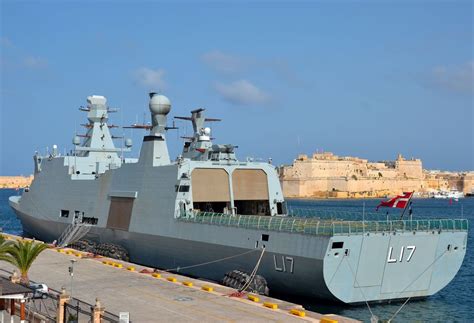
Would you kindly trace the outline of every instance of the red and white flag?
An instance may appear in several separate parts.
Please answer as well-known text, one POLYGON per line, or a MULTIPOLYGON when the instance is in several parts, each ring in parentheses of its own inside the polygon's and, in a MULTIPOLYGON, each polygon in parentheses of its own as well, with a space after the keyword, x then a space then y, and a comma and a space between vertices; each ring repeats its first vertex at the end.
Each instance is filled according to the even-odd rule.
POLYGON ((377 210, 381 207, 401 208, 405 208, 410 200, 414 192, 404 192, 403 195, 399 195, 387 201, 383 201, 377 206, 376 210, 377 210))

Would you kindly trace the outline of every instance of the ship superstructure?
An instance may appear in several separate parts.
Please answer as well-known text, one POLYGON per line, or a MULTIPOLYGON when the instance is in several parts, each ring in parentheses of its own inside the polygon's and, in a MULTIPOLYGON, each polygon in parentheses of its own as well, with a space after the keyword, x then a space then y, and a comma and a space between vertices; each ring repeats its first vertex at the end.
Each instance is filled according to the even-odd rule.
POLYGON ((296 217, 288 215, 276 168, 271 163, 239 160, 236 155, 236 146, 212 144, 211 130, 206 123, 220 120, 205 118, 203 108, 193 110, 190 117, 176 117, 193 122, 193 135, 187 138, 181 154, 174 160, 170 158, 166 142, 167 116, 171 110, 171 103, 164 95, 150 93, 151 125, 132 125, 150 132, 144 136, 139 159, 124 159, 121 153, 131 147, 131 141, 126 140, 124 149, 115 148, 107 123, 109 109, 103 96, 88 97, 88 130, 82 142, 78 136, 73 137, 74 153, 69 156, 35 156, 35 178, 29 190, 20 197, 10 197, 10 203, 23 224, 25 233, 46 241, 69 243, 84 236, 89 239, 121 245, 129 251, 131 261, 163 269, 173 269, 184 274, 220 281, 227 272, 237 269, 250 272, 259 262, 258 273, 265 278, 271 291, 356 303, 428 296, 434 294, 449 283, 461 266, 467 247, 467 220, 446 219, 402 221, 351 221, 296 217))

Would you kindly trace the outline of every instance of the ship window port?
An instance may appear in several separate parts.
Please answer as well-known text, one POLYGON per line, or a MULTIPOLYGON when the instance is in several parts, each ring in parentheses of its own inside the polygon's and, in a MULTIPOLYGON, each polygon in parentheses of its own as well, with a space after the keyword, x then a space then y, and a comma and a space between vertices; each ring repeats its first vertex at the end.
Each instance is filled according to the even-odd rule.
POLYGON ((60 217, 67 217, 65 218, 69 217, 69 210, 61 210, 60 215, 60 217))
POLYGON ((175 191, 178 192, 189 192, 190 188, 190 186, 188 185, 176 185, 175 187, 175 191))
POLYGON ((344 244, 343 242, 333 242, 332 245, 332 247, 330 248, 335 249, 342 249, 344 244))

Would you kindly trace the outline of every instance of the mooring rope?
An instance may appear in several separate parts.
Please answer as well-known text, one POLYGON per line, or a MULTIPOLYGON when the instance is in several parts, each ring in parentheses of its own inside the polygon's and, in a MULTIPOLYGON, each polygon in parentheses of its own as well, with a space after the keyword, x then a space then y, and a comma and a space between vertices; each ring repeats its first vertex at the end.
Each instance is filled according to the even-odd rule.
POLYGON ((175 268, 168 269, 162 270, 165 271, 174 271, 179 272, 179 270, 184 269, 192 268, 202 266, 208 265, 210 264, 219 262, 234 258, 257 251, 259 249, 251 249, 253 250, 249 250, 240 254, 235 255, 222 258, 211 261, 206 262, 188 266, 180 267, 179 266, 175 268))
POLYGON ((377 318, 376 317, 372 311, 371 307, 370 306, 363 290, 359 284, 357 280, 356 275, 355 275, 351 265, 349 261, 347 260, 346 256, 343 257, 346 259, 352 274, 354 278, 354 280, 358 287, 361 292, 362 295, 366 304, 371 315, 371 322, 373 318, 377 318))
POLYGON ((265 247, 263 247, 259 258, 252 272, 249 277, 248 281, 244 285, 243 287, 239 289, 239 292, 243 292, 249 287, 255 276, 257 272, 262 258, 265 251, 265 247))
MULTIPOLYGON (((399 293, 398 295, 402 294, 404 292, 418 280, 427 270, 431 267, 443 256, 444 256, 447 251, 446 249, 440 256, 439 256, 412 281, 400 292, 399 293)), ((407 299, 400 307, 392 316, 388 321, 390 323, 396 316, 401 310, 408 302, 411 298, 411 296, 407 298, 407 299)))

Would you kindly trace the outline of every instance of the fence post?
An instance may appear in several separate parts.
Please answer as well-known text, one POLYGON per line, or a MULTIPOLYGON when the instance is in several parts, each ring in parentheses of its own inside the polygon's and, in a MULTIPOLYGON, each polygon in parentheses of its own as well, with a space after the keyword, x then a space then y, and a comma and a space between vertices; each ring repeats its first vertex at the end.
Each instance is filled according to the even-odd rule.
POLYGON ((66 291, 64 287, 62 287, 61 292, 61 293, 58 297, 58 304, 56 320, 57 323, 62 323, 66 320, 64 319, 65 313, 65 304, 70 300, 70 296, 66 294, 66 291))
POLYGON ((101 323, 101 316, 104 314, 105 310, 105 309, 101 304, 98 298, 96 298, 96 302, 92 310, 92 323, 101 323))

